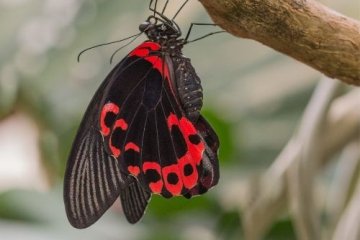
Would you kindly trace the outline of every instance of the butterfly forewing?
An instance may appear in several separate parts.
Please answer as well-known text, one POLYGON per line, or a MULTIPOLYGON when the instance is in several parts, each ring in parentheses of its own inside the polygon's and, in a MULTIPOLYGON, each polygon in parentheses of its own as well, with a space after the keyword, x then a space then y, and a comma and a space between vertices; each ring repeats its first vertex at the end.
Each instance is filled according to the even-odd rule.
MULTIPOLYGON (((134 187, 129 186, 128 182, 124 180, 128 177, 122 173, 121 174, 118 160, 108 153, 103 140, 103 131, 110 132, 110 129, 105 129, 106 125, 101 121, 106 122, 111 121, 111 114, 105 117, 103 110, 103 99, 109 91, 108 87, 115 84, 119 76, 134 64, 136 63, 137 59, 125 58, 122 62, 117 65, 100 86, 93 98, 86 111, 73 144, 66 168, 64 186, 64 201, 68 219, 73 226, 79 228, 84 228, 89 226, 100 218, 119 196, 122 192, 134 187)), ((143 202, 147 202, 150 196, 148 193, 142 193, 137 196, 143 202)), ((108 105, 107 110, 111 112, 117 111, 114 106, 108 105)), ((133 182, 132 186, 138 184, 133 182)))

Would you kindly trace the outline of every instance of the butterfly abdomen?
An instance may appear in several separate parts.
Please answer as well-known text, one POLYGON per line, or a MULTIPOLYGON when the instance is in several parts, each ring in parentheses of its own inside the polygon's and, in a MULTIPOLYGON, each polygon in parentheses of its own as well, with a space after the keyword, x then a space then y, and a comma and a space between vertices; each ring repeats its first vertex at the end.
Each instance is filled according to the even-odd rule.
POLYGON ((195 123, 199 117, 200 113, 203 103, 203 92, 200 79, 196 73, 194 68, 191 63, 190 59, 183 57, 176 57, 173 62, 174 62, 175 75, 177 88, 181 104, 186 115, 189 120, 195 123))

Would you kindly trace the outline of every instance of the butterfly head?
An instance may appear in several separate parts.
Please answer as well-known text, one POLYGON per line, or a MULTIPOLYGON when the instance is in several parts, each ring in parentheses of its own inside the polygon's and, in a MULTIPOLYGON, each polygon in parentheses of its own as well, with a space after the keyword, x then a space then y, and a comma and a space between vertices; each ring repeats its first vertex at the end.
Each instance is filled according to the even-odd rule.
POLYGON ((154 16, 150 16, 146 21, 139 25, 139 29, 142 33, 143 31, 151 41, 159 42, 164 43, 162 42, 167 42, 170 40, 174 40, 178 39, 181 35, 181 31, 179 27, 174 21, 167 18, 154 16))

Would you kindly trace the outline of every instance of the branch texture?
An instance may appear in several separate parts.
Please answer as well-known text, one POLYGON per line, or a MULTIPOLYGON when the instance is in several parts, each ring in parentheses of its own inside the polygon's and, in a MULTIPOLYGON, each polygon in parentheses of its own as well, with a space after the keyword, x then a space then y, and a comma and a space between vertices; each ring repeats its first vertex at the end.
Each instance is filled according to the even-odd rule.
POLYGON ((346 83, 360 86, 360 22, 342 15, 332 10, 313 0, 230 0, 223 1, 212 0, 199 0, 209 13, 215 23, 233 35, 240 37, 253 39, 262 43, 278 51, 288 55, 318 70, 331 78, 336 78, 346 83))

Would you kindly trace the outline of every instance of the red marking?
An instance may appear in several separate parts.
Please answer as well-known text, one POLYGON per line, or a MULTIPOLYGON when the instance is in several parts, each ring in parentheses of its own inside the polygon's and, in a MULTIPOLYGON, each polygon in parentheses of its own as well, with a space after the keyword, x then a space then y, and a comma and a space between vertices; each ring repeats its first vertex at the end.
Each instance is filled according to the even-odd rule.
POLYGON ((146 172, 146 171, 151 169, 156 170, 161 176, 161 165, 160 167, 159 163, 155 162, 145 161, 143 165, 143 171, 146 172))
POLYGON ((192 123, 187 118, 183 117, 180 120, 180 126, 182 130, 183 130, 187 137, 189 137, 191 135, 197 134, 197 131, 192 123))
POLYGON ((191 143, 189 139, 189 136, 197 134, 197 131, 193 124, 187 118, 183 117, 179 120, 177 116, 174 114, 170 114, 167 121, 168 127, 171 132, 171 128, 175 125, 178 126, 182 133, 186 142, 187 147, 189 151, 184 155, 186 156, 190 159, 197 165, 199 165, 202 159, 202 156, 205 149, 205 145, 203 141, 200 141, 200 143, 196 145, 196 144, 191 143))
POLYGON ((181 171, 181 178, 182 176, 184 186, 188 189, 191 189, 197 185, 198 177, 198 173, 196 167, 196 166, 193 161, 191 161, 189 154, 186 154, 186 155, 179 159, 178 164, 179 168, 181 171), (187 164, 191 165, 191 166, 193 170, 192 174, 191 174, 188 176, 186 176, 184 171, 185 167, 187 164))
POLYGON ((118 147, 113 146, 111 138, 110 137, 109 143, 109 147, 113 155, 117 158, 119 157, 121 153, 120 149, 116 148, 118 147))
POLYGON ((168 67, 160 56, 150 56, 151 52, 159 52, 161 49, 161 45, 157 43, 149 41, 147 41, 141 44, 130 53, 129 56, 136 56, 144 59, 149 62, 153 65, 153 68, 158 70, 162 76, 168 80, 170 85, 170 88, 172 88, 170 80, 170 72, 168 67))
POLYGON ((189 120, 184 117, 182 117, 180 121, 180 128, 186 137, 185 138, 186 143, 188 148, 188 151, 192 157, 192 158, 196 165, 199 165, 201 162, 203 154, 205 149, 205 145, 203 141, 199 141, 201 142, 197 145, 190 142, 189 137, 191 135, 197 134, 197 131, 193 125, 189 120))
MULTIPOLYGON (((116 129, 120 129, 124 131, 128 129, 128 125, 125 121, 124 119, 118 119, 114 124, 112 131, 113 133, 116 129)), ((117 158, 120 156, 121 152, 121 150, 115 146, 113 145, 112 140, 112 136, 110 136, 109 143, 109 147, 113 155, 117 158)))
POLYGON ((162 58, 158 56, 146 56, 148 57, 144 57, 144 59, 152 64, 154 69, 158 70, 162 76, 168 80, 168 81, 170 80, 170 76, 169 69, 167 64, 164 64, 164 62, 162 58))
POLYGON ((160 180, 156 182, 149 183, 149 187, 153 193, 157 194, 161 194, 161 193, 163 186, 163 182, 164 181, 160 180))
POLYGON ((172 83, 170 79, 170 72, 167 64, 165 64, 162 58, 158 56, 147 56, 149 57, 144 57, 144 59, 152 64, 153 68, 157 70, 160 73, 163 78, 167 80, 171 91, 172 91, 173 95, 175 95, 175 93, 173 89, 172 83))
POLYGON ((129 55, 130 56, 146 57, 149 56, 150 51, 159 51, 161 48, 160 44, 154 42, 148 41, 145 42, 141 44, 132 51, 129 55), (149 49, 150 47, 150 50, 149 49))
POLYGON ((109 102, 110 103, 105 104, 102 109, 100 117, 100 122, 101 132, 103 136, 108 136, 110 133, 110 129, 105 123, 105 119, 108 113, 112 113, 116 115, 118 114, 120 110, 118 106, 116 104, 109 102))
POLYGON ((168 127, 170 131, 171 129, 174 125, 179 126, 179 120, 175 114, 171 113, 168 118, 168 127))
POLYGON ((181 193, 183 186, 183 182, 180 173, 179 168, 177 164, 172 164, 174 165, 167 166, 162 169, 163 177, 165 184, 166 189, 174 196, 178 196, 182 194, 181 193), (174 173, 177 177, 178 175, 178 181, 176 184, 172 184, 168 182, 168 176, 170 173, 174 173))
POLYGON ((113 131, 114 130, 118 128, 120 128, 120 129, 125 131, 126 130, 128 129, 128 125, 124 119, 118 119, 115 123, 113 127, 113 131))
POLYGON ((140 173, 140 168, 137 166, 128 166, 128 170, 130 174, 134 175, 136 178, 140 173))
POLYGON ((163 186, 163 182, 161 176, 162 176, 161 171, 161 167, 157 162, 153 162, 145 161, 143 165, 143 173, 144 171, 145 175, 148 170, 153 170, 157 171, 160 177, 160 180, 156 182, 153 182, 149 183, 149 187, 153 193, 157 194, 161 194, 161 193, 163 186))
POLYGON ((125 151, 132 150, 139 153, 140 151, 140 150, 139 146, 132 142, 128 142, 130 143, 127 143, 125 147, 125 151))
MULTIPOLYGON (((194 144, 189 140, 189 136, 197 134, 197 131, 193 124, 187 118, 183 117, 180 119, 174 114, 170 114, 167 120, 168 127, 170 131, 173 126, 178 126, 184 137, 188 150, 183 157, 182 155, 178 160, 178 169, 180 169, 180 174, 183 184, 185 188, 190 189, 196 186, 199 176, 196 166, 200 164, 202 159, 203 154, 205 149, 205 144, 202 140, 198 144, 194 144), (185 175, 184 169, 187 164, 191 165, 193 172, 188 176, 185 175)), ((166 184, 164 185, 168 188, 166 184)))

